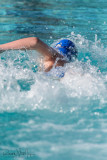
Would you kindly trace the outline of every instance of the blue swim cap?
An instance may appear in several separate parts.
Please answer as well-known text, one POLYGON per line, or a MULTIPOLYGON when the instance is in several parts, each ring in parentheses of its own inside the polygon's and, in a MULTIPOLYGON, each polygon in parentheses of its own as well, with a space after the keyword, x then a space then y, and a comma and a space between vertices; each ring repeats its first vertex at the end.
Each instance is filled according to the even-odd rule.
POLYGON ((64 39, 60 41, 56 44, 55 48, 57 49, 58 53, 65 57, 69 62, 75 60, 77 57, 77 50, 74 43, 71 41, 67 39, 64 39))

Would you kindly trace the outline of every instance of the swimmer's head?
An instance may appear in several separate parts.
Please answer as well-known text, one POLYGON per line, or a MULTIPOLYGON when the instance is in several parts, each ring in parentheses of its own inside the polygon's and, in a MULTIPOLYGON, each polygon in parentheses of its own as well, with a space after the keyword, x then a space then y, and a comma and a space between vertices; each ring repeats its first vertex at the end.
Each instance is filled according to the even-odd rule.
POLYGON ((71 41, 67 39, 64 39, 60 41, 56 44, 55 48, 58 52, 60 54, 65 57, 68 62, 75 60, 77 57, 77 50, 74 43, 71 41))

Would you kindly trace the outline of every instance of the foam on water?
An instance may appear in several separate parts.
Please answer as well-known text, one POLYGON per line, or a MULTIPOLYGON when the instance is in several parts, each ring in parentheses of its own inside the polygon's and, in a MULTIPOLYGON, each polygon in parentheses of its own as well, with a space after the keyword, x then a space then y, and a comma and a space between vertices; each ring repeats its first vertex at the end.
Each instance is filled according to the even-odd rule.
POLYGON ((89 41, 80 35, 76 35, 73 33, 70 34, 72 35, 67 37, 75 42, 78 49, 78 60, 75 62, 67 64, 63 67, 66 71, 64 78, 57 80, 51 77, 47 77, 43 72, 36 72, 35 67, 38 62, 38 58, 35 52, 29 51, 31 52, 25 51, 11 51, 1 54, 0 67, 0 95, 1 93, 0 100, 1 106, 0 111, 26 110, 47 109, 57 112, 72 112, 77 107, 90 106, 88 105, 94 106, 94 103, 98 102, 97 107, 106 104, 107 94, 107 84, 106 86, 107 81, 106 66, 105 62, 107 61, 106 50, 99 40, 97 40, 97 36, 95 36, 95 42, 89 41))

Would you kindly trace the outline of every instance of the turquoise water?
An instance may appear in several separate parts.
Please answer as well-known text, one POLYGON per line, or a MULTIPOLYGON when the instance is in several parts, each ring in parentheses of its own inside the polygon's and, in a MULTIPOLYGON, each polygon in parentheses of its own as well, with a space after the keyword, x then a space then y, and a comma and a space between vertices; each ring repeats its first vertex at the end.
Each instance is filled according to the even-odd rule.
POLYGON ((33 36, 37 36, 48 44, 52 46, 61 38, 68 38, 74 41, 78 49, 78 59, 76 62, 68 64, 63 68, 66 72, 64 77, 60 81, 52 77, 46 76, 42 71, 38 71, 37 66, 41 57, 34 51, 11 51, 5 52, 0 55, 0 160, 80 160, 106 160, 107 154, 106 147, 107 149, 107 89, 107 15, 107 4, 106 0, 58 0, 54 1, 50 0, 33 0, 27 1, 0 0, 0 44, 21 38, 33 36))

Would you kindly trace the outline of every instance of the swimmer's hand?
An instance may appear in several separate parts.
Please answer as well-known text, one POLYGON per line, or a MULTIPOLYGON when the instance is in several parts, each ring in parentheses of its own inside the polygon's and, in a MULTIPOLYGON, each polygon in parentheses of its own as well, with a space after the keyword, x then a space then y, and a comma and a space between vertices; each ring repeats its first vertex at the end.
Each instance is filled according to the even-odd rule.
POLYGON ((1 49, 0 48, 0 53, 3 53, 5 51, 1 49))

